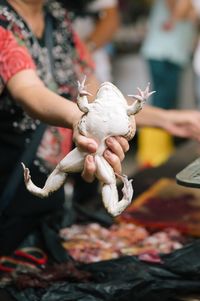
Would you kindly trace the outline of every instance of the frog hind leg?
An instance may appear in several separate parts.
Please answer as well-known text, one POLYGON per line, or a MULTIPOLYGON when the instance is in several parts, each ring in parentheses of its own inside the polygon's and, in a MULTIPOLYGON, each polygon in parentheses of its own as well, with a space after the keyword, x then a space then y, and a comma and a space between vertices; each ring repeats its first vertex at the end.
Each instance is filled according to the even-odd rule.
POLYGON ((69 172, 78 172, 82 170, 84 162, 84 157, 85 159, 84 153, 82 153, 76 148, 73 150, 62 159, 48 177, 43 188, 41 188, 37 186, 32 182, 30 172, 28 168, 22 162, 22 164, 24 171, 24 180, 27 190, 33 194, 41 198, 48 197, 49 194, 59 189, 64 183, 69 172))
POLYGON ((119 201, 117 186, 115 173, 114 172, 112 168, 104 158, 99 156, 95 156, 95 158, 97 169, 97 177, 100 181, 101 183, 102 195, 102 200, 105 207, 109 213, 113 216, 117 216, 121 214, 130 204, 132 200, 133 192, 132 184, 132 180, 128 180, 127 176, 117 176, 120 177, 124 184, 122 191, 123 195, 122 199, 119 201))
POLYGON ((128 180, 127 177, 124 176, 123 180, 124 184, 124 186, 122 190, 123 194, 123 196, 121 200, 119 202, 118 197, 118 193, 117 189, 116 184, 103 184, 102 187, 102 196, 103 202, 105 206, 109 213, 113 216, 117 216, 121 214, 130 204, 132 200, 133 192, 132 183, 131 185, 132 180, 128 180))

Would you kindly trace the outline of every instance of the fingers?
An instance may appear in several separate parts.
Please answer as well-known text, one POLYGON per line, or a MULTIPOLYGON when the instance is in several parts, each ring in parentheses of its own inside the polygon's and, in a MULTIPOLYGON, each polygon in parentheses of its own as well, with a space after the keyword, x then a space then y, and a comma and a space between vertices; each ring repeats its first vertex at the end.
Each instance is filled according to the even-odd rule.
POLYGON ((75 137, 75 141, 78 148, 85 152, 92 153, 96 152, 96 151, 98 147, 98 146, 95 140, 90 138, 88 138, 80 134, 75 137))
POLYGON ((198 141, 200 140, 200 134, 199 136, 200 130, 200 116, 199 112, 193 111, 188 111, 184 110, 182 111, 170 110, 168 113, 168 121, 165 125, 166 130, 173 134, 173 135, 181 137, 194 139, 198 141))
POLYGON ((124 138, 119 136, 117 137, 109 137, 106 141, 106 143, 110 151, 111 151, 117 155, 119 157, 120 161, 123 161, 125 156, 125 151, 126 153, 129 149, 129 146, 128 141, 124 138))
POLYGON ((106 141, 106 143, 108 147, 109 148, 105 150, 104 155, 105 158, 112 167, 116 174, 121 174, 122 169, 121 162, 122 161, 123 161, 125 157, 125 151, 126 153, 129 149, 129 146, 128 141, 124 138, 120 136, 116 136, 118 137, 109 137, 106 141))
MULTIPOLYGON (((106 143, 108 147, 109 148, 105 150, 104 155, 105 158, 112 167, 115 173, 120 174, 122 170, 121 163, 123 160, 125 156, 125 152, 129 151, 129 146, 128 141, 124 138, 119 136, 117 137, 109 137, 106 141, 106 143)), ((74 138, 78 147, 79 148, 83 151, 90 153, 95 153, 97 150, 98 146, 95 140, 91 139, 79 134, 75 134, 74 138)), ((92 155, 88 155, 85 159, 84 170, 83 168, 82 176, 86 182, 91 182, 95 179, 96 168, 93 156, 92 155)))
POLYGON ((121 174, 122 169, 121 164, 121 162, 118 156, 110 151, 108 148, 104 153, 104 157, 107 161, 112 167, 115 173, 120 174, 121 174))
POLYGON ((85 181, 89 183, 90 183, 94 180, 95 176, 96 168, 94 160, 94 157, 91 155, 87 155, 85 159, 83 173, 82 171, 82 176, 85 181))
MULTIPOLYGON (((126 139, 122 137, 109 137, 106 141, 106 143, 108 147, 109 148, 104 151, 104 156, 107 161, 112 167, 115 173, 120 174, 121 174, 122 169, 121 162, 124 158, 125 156, 125 151, 126 153, 129 149, 129 145, 126 139)), ((82 176, 86 182, 91 182, 93 181, 95 177, 96 169, 94 158, 92 155, 88 155, 85 159, 84 169, 82 173, 82 176)), ((96 150, 96 142, 93 140, 82 136, 81 138, 86 138, 87 142, 91 140, 91 144, 90 149, 96 150)), ((79 146, 81 143, 81 139, 79 141, 79 146)), ((85 147, 85 140, 83 144, 85 147)), ((86 145, 86 148, 88 148, 88 145, 86 145)))
POLYGON ((116 137, 115 138, 121 146, 123 150, 123 152, 125 152, 126 153, 129 149, 129 144, 127 140, 128 139, 123 138, 125 137, 118 136, 116 137))
MULTIPOLYGON (((74 131, 74 139, 77 146, 80 149, 84 152, 91 153, 95 153, 98 147, 97 143, 93 139, 85 137, 86 136, 80 135, 81 134, 77 131, 74 131)), ((89 183, 93 181, 95 177, 96 168, 93 156, 91 155, 87 155, 85 158, 83 171, 81 175, 84 180, 89 183)))

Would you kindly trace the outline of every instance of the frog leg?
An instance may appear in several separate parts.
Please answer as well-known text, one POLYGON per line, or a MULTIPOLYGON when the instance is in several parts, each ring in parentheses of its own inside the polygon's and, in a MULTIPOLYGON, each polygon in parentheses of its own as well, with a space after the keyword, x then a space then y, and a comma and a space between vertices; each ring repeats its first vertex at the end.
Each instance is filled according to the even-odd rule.
POLYGON ((106 160, 101 156, 96 155, 95 158, 96 166, 97 168, 96 175, 99 180, 101 184, 102 194, 102 200, 104 205, 107 210, 112 216, 116 216, 122 213, 123 210, 131 203, 132 199, 133 192, 132 183, 131 185, 132 180, 128 180, 126 176, 119 176, 122 180, 124 184, 124 186, 122 190, 123 194, 123 198, 119 201, 117 186, 115 173, 114 172, 112 168, 106 160))
POLYGON ((26 187, 31 193, 37 196, 42 198, 44 197, 48 197, 49 194, 59 189, 64 183, 69 172, 79 172, 83 169, 84 161, 86 154, 79 151, 78 148, 75 148, 61 160, 52 172, 48 177, 43 188, 40 188, 37 186, 32 182, 30 172, 28 168, 22 162, 22 164, 24 171, 24 179, 26 187))
POLYGON ((78 90, 79 94, 77 100, 77 104, 79 108, 82 112, 87 113, 89 110, 89 103, 87 97, 89 95, 93 95, 91 94, 90 93, 86 91, 85 86, 86 76, 85 76, 82 82, 79 82, 78 80, 78 90))
POLYGON ((154 93, 155 93, 155 91, 149 92, 150 84, 149 82, 145 90, 143 91, 139 88, 137 88, 139 93, 136 95, 129 95, 127 96, 132 97, 137 100, 131 105, 128 105, 127 108, 127 112, 128 116, 133 115, 134 115, 140 111, 143 107, 143 106, 146 102, 149 97, 154 93))

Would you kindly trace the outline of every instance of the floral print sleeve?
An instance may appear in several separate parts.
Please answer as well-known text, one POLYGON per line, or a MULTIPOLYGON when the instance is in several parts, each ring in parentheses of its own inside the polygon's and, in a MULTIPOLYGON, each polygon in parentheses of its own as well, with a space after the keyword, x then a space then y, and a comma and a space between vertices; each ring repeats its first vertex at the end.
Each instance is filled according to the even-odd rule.
POLYGON ((4 85, 8 82, 10 78, 18 72, 23 70, 26 69, 35 69, 35 65, 32 60, 26 48, 22 46, 19 45, 14 37, 10 31, 5 29, 4 28, 0 26, 0 91, 3 89, 4 85))
MULTIPOLYGON (((26 114, 21 106, 13 101, 12 97, 5 88, 6 84, 11 77, 18 72, 25 69, 36 68, 37 74, 49 89, 62 96, 73 101, 77 101, 77 81, 82 79, 83 74, 89 75, 93 73, 94 65, 89 52, 84 44, 74 32, 71 20, 71 15, 62 7, 61 3, 55 0, 44 1, 44 13, 48 18, 52 27, 51 43, 53 48, 50 56, 45 31, 42 39, 38 39, 30 29, 28 25, 17 13, 6 0, 4 5, 0 0, 0 146, 2 139, 5 141, 5 137, 4 132, 5 128, 4 124, 9 125, 5 127, 10 133, 6 136, 8 140, 8 144, 12 145, 13 142, 17 144, 15 148, 17 154, 19 150, 24 143, 29 143, 32 134, 38 126, 39 121, 31 118, 28 114, 26 114)), ((71 150, 72 144, 72 133, 68 130, 56 127, 47 127, 33 164, 38 167, 39 173, 48 173, 66 154, 71 150)), ((5 166, 10 166, 7 162, 5 166)), ((11 150, 15 149, 11 146, 11 150)), ((2 164, 0 159, 0 165, 2 164)))

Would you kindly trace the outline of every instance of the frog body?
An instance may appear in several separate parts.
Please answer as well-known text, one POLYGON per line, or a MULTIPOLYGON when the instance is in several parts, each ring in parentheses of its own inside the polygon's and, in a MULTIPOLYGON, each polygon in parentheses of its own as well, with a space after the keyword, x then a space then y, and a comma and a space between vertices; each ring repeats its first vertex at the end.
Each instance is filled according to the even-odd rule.
MULTIPOLYGON (((78 125, 80 133, 95 140, 99 146, 96 152, 92 154, 96 165, 96 178, 100 181, 102 194, 102 200, 105 207, 112 216, 117 216, 131 203, 133 194, 132 180, 128 180, 126 175, 116 175, 112 167, 105 159, 103 155, 106 148, 105 140, 111 136, 122 136, 130 140, 135 135, 136 127, 134 121, 129 119, 141 110, 148 97, 154 92, 149 92, 149 86, 143 91, 138 88, 139 95, 130 95, 136 100, 130 106, 121 92, 116 86, 109 82, 105 82, 101 84, 94 101, 90 103, 87 98, 89 93, 84 89, 85 79, 78 85, 79 94, 77 103, 80 110, 84 113, 78 125), (117 176, 123 181, 124 185, 122 191, 124 196, 119 201, 117 186, 117 176)), ((24 170, 24 178, 26 187, 29 191, 37 196, 42 198, 47 196, 61 187, 64 183, 68 173, 79 172, 83 171, 84 161, 88 153, 82 151, 76 147, 61 160, 49 176, 43 188, 38 187, 32 182, 29 169, 22 163, 24 170)))

